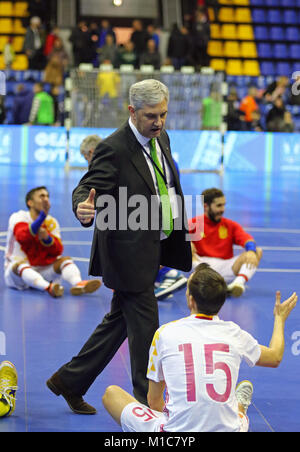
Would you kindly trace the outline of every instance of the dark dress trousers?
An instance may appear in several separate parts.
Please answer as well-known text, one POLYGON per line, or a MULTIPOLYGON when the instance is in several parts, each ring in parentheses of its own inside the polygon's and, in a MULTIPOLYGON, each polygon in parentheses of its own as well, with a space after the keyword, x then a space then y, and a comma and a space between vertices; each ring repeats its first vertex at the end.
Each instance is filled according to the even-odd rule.
POLYGON ((159 326, 157 301, 154 292, 154 284, 160 264, 184 271, 190 271, 192 262, 190 242, 186 240, 187 231, 183 196, 178 175, 171 155, 169 139, 167 133, 163 131, 158 141, 167 163, 172 172, 176 191, 182 205, 182 216, 170 236, 164 240, 160 240, 160 229, 155 227, 161 219, 161 212, 152 207, 157 200, 154 182, 141 146, 135 137, 128 122, 97 146, 90 167, 73 193, 73 209, 76 216, 77 204, 86 200, 92 187, 96 190, 97 214, 90 259, 89 275, 102 276, 105 285, 114 290, 111 305, 111 310, 97 327, 77 356, 59 369, 59 374, 63 381, 75 394, 84 395, 90 386, 112 358, 127 336, 130 355, 133 391, 136 398, 144 404, 147 400, 148 382, 146 378, 149 350, 154 333, 159 326), (136 215, 140 200, 134 195, 142 195, 143 203, 143 225, 140 229, 132 230, 126 226, 132 215, 136 215), (115 219, 107 230, 97 227, 100 216, 113 202, 115 219))

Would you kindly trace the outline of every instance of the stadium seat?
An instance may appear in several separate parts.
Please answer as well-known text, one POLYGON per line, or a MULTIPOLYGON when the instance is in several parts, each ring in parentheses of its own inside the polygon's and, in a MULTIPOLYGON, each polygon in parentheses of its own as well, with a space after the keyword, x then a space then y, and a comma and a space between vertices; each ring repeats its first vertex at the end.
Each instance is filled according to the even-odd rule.
POLYGON ((215 19, 215 14, 213 8, 209 8, 211 7, 207 8, 208 16, 210 23, 215 22, 216 18, 215 19))
POLYGON ((287 58, 288 54, 287 47, 285 44, 281 43, 277 43, 273 45, 273 57, 277 59, 283 59, 287 58))
POLYGON ((211 36, 212 39, 220 39, 221 37, 221 32, 219 24, 211 24, 210 28, 211 36))
POLYGON ((0 70, 4 70, 5 69, 5 65, 4 58, 2 54, 0 54, 0 70))
POLYGON ((283 11, 283 23, 288 24, 295 24, 295 25, 299 23, 299 14, 297 10, 292 10, 286 9, 288 10, 283 11))
POLYGON ((4 16, 8 17, 13 15, 13 3, 8 1, 0 1, 0 16, 4 16))
POLYGON ((240 52, 242 57, 245 58, 257 58, 257 51, 256 44, 253 42, 249 42, 245 41, 247 42, 242 42, 240 46, 240 52))
POLYGON ((16 55, 16 58, 12 64, 12 69, 15 70, 22 71, 27 69, 28 67, 28 60, 26 56, 24 55, 16 55))
POLYGON ((252 19, 253 23, 263 23, 263 25, 266 21, 266 13, 264 9, 262 9, 254 8, 252 11, 252 19))
POLYGON ((222 7, 219 9, 218 20, 221 22, 227 22, 231 23, 235 21, 234 17, 235 17, 234 13, 234 9, 229 7, 222 7))
POLYGON ((264 6, 265 4, 264 0, 251 0, 251 5, 254 6, 264 6))
POLYGON ((281 0, 280 3, 281 6, 284 7, 292 7, 297 6, 296 0, 281 0))
POLYGON ((287 27, 286 32, 285 39, 288 41, 299 41, 300 37, 299 29, 296 27, 287 27))
POLYGON ((13 48, 15 52, 21 52, 23 48, 24 40, 24 36, 17 36, 13 38, 13 48))
POLYGON ((256 40, 268 40, 269 38, 268 28, 264 26, 255 26, 254 29, 255 36, 256 40))
POLYGON ((259 63, 255 60, 245 60, 243 64, 243 73, 244 75, 253 76, 259 76, 260 74, 260 70, 259 63))
POLYGON ((273 56, 272 47, 270 43, 258 43, 257 48, 259 57, 262 58, 269 58, 273 56))
POLYGON ((14 5, 14 16, 20 17, 24 17, 28 16, 28 12, 27 10, 28 6, 28 2, 17 1, 14 5))
POLYGON ((216 41, 210 40, 208 44, 208 50, 207 48, 208 55, 213 56, 223 56, 223 45, 222 41, 216 41))
POLYGON ((280 76, 286 76, 290 77, 291 73, 291 67, 290 63, 286 62, 278 62, 276 65, 276 73, 280 76))
POLYGON ((1 18, 0 21, 0 29, 2 34, 9 34, 13 33, 13 23, 11 19, 9 18, 1 18))
POLYGON ((289 47, 289 57, 295 59, 299 59, 300 51, 300 44, 291 44, 289 47))
POLYGON ((16 34, 25 34, 26 32, 26 28, 24 28, 24 27, 21 20, 19 19, 15 19, 14 21, 14 25, 13 27, 14 31, 12 31, 16 34))
POLYGON ((210 67, 214 69, 216 71, 225 71, 226 67, 226 64, 224 59, 211 59, 210 63, 210 67))
POLYGON ((280 10, 273 9, 269 9, 267 12, 267 22, 271 24, 280 24, 282 21, 282 15, 280 10))
POLYGON ((280 0, 265 0, 265 6, 272 7, 272 8, 278 6, 280 6, 280 0))
POLYGON ((7 40, 7 36, 0 36, 0 52, 3 52, 5 44, 6 44, 7 40))
POLYGON ((227 40, 229 41, 225 41, 224 46, 224 56, 229 57, 240 57, 240 50, 239 43, 236 41, 231 41, 227 40))
POLYGON ((235 40, 237 37, 237 30, 235 25, 233 24, 223 24, 221 27, 221 37, 224 39, 229 39, 235 40))
POLYGON ((246 6, 250 5, 250 0, 233 0, 233 3, 236 5, 241 5, 246 6))
POLYGON ((237 7, 235 11, 235 21, 238 23, 252 23, 251 12, 249 8, 241 8, 237 7))
POLYGON ((279 26, 273 26, 272 28, 271 26, 269 33, 269 37, 271 40, 278 41, 284 41, 285 37, 285 33, 283 28, 279 26))
POLYGON ((226 69, 227 74, 230 75, 243 75, 243 70, 242 61, 237 59, 236 60, 232 59, 228 59, 230 60, 227 60, 226 69))
POLYGON ((254 36, 253 29, 252 25, 245 25, 239 24, 237 27, 237 38, 241 40, 248 40, 252 41, 254 40, 254 36))
POLYGON ((272 76, 276 75, 275 67, 273 62, 263 61, 260 66, 260 71, 262 75, 267 76, 272 76))

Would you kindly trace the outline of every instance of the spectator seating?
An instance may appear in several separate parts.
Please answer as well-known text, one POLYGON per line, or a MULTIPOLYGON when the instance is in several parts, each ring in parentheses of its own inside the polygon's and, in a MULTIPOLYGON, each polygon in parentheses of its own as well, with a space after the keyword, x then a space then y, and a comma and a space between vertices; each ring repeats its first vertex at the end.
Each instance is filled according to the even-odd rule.
POLYGON ((300 0, 248 0, 244 1, 238 0, 219 0, 219 12, 216 18, 208 7, 209 16, 214 18, 211 24, 211 40, 208 47, 208 52, 211 58, 211 67, 216 70, 224 70, 231 75, 267 75, 268 70, 270 75, 277 74, 290 76, 295 69, 300 56, 300 0))
POLYGON ((9 36, 13 36, 12 44, 14 51, 16 54, 16 58, 12 65, 13 70, 26 70, 28 67, 28 61, 26 56, 22 52, 22 51, 26 30, 22 20, 28 16, 27 10, 28 6, 28 1, 0 1, 0 70, 5 70, 5 65, 2 53, 9 36))

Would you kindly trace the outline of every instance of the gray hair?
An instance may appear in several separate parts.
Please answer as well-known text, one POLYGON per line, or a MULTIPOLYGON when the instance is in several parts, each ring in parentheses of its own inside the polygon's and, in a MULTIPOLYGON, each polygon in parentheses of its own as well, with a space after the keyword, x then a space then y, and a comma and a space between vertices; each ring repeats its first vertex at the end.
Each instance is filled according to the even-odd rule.
POLYGON ((157 80, 153 79, 147 79, 140 82, 135 83, 130 87, 129 94, 129 100, 131 105, 137 110, 141 109, 145 105, 153 106, 164 101, 165 99, 169 103, 169 91, 166 85, 157 80))
POLYGON ((90 151, 91 149, 95 149, 97 146, 102 140, 98 135, 88 135, 81 143, 80 148, 80 152, 83 156, 84 155, 90 151))

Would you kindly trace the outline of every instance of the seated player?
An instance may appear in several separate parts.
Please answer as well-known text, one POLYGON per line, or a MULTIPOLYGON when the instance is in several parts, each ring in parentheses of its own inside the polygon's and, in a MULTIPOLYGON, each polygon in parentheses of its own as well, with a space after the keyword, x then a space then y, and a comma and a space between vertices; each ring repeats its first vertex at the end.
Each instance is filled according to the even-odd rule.
POLYGON ((229 219, 223 217, 225 209, 226 200, 222 191, 216 188, 210 188, 202 192, 204 207, 204 214, 189 220, 189 232, 194 235, 192 242, 193 267, 203 262, 208 263, 211 267, 222 275, 228 285, 228 294, 237 297, 241 296, 245 290, 245 283, 249 281, 255 273, 262 256, 262 249, 256 246, 254 238, 244 230, 240 224, 229 219), (244 252, 238 255, 234 256, 233 249, 233 245, 238 245, 244 248, 244 252))
POLYGON ((53 297, 61 297, 64 292, 64 287, 54 280, 61 279, 68 282, 71 286, 70 291, 71 295, 80 295, 86 293, 92 293, 100 287, 101 281, 95 279, 82 281, 80 271, 71 258, 63 255, 63 245, 61 240, 59 224, 56 219, 49 214, 50 207, 49 194, 47 188, 43 186, 34 188, 27 193, 26 198, 27 211, 21 210, 11 215, 9 221, 5 258, 5 283, 9 287, 21 290, 32 288, 46 292, 53 297))
POLYGON ((0 418, 10 416, 14 412, 15 408, 17 385, 18 379, 17 372, 15 366, 11 362, 7 361, 3 361, 0 365, 0 418))
POLYGON ((160 327, 155 334, 150 350, 147 376, 149 380, 148 407, 140 403, 118 386, 108 386, 102 399, 104 406, 109 413, 125 432, 247 432, 249 427, 249 420, 246 414, 252 399, 253 389, 252 383, 246 380, 236 386, 241 362, 244 359, 249 366, 277 367, 282 359, 284 351, 284 328, 286 320, 298 301, 296 293, 281 304, 280 299, 280 292, 276 292, 276 299, 274 311, 274 329, 269 347, 260 345, 251 335, 232 322, 219 320, 218 313, 225 302, 227 288, 223 277, 206 264, 200 264, 188 280, 186 293, 190 316, 169 323, 160 327), (164 389, 167 394, 164 401, 164 389))

